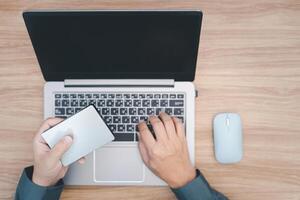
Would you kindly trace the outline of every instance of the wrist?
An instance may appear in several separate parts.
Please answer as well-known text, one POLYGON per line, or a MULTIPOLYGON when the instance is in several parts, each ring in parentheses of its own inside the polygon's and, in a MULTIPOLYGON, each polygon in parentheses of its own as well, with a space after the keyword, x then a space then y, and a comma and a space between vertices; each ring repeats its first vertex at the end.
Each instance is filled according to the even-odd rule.
POLYGON ((50 181, 42 178, 36 175, 36 173, 33 173, 32 178, 32 182, 36 184, 37 185, 44 187, 48 187, 53 185, 50 181))
POLYGON ((193 166, 192 168, 186 171, 185 173, 177 174, 178 176, 174 179, 169 181, 168 184, 170 187, 174 189, 182 187, 190 182, 196 178, 196 170, 193 166))

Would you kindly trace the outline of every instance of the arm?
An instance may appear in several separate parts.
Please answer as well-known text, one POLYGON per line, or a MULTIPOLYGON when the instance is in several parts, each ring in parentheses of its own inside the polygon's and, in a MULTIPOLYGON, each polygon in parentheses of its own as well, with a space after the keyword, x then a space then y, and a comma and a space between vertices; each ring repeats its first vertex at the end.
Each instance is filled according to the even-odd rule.
MULTIPOLYGON (((54 118, 50 118, 43 123, 40 128, 34 139, 33 144, 34 163, 34 167, 29 167, 24 170, 21 177, 16 190, 15 200, 54 200, 59 199, 61 193, 63 189, 63 183, 62 179, 65 175, 68 169, 68 166, 63 166, 60 160, 63 154, 68 150, 72 143, 72 137, 68 136, 65 137, 51 149, 49 147, 41 136, 42 133, 53 126, 62 121, 62 119, 54 118)), ((84 159, 79 159, 80 163, 83 163, 84 159)))
POLYGON ((40 199, 47 200, 52 200, 59 199, 64 185, 62 179, 57 183, 53 186, 46 187, 38 185, 33 182, 32 183, 33 166, 24 169, 19 182, 17 188, 15 196, 15 200, 42 200, 40 199))
POLYGON ((178 200, 197 200, 201 199, 206 200, 210 199, 215 200, 228 200, 228 198, 221 193, 218 192, 212 188, 210 186, 204 177, 198 169, 195 170, 197 170, 197 174, 196 178, 187 184, 181 187, 176 189, 172 189, 178 200))
POLYGON ((187 143, 185 135, 184 126, 178 118, 172 117, 164 113, 160 113, 159 118, 153 116, 148 119, 152 125, 155 138, 147 126, 145 122, 141 122, 138 126, 139 132, 139 149, 143 160, 146 166, 155 174, 165 181, 171 188, 178 200, 218 200, 227 199, 227 198, 210 187, 208 183, 200 172, 194 168, 189 158, 187 143))

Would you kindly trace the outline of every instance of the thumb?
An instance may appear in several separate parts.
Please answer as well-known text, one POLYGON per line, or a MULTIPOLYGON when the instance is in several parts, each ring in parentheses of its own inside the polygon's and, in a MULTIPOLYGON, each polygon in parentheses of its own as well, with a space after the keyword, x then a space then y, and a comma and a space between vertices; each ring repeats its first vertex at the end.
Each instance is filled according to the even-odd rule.
POLYGON ((61 159, 62 155, 69 149, 72 144, 73 139, 72 138, 72 137, 67 135, 63 138, 54 146, 50 152, 50 156, 55 162, 61 159))

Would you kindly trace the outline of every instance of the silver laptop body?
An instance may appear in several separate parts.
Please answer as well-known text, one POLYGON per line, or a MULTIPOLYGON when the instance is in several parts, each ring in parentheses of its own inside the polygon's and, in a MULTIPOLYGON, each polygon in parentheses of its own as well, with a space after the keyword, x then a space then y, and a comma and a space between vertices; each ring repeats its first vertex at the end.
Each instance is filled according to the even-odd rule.
MULTIPOLYGON (((141 120, 147 120, 148 115, 156 115, 161 111, 166 112, 183 120, 185 127, 190 157, 194 165, 195 161, 195 103, 196 91, 192 81, 194 77, 202 16, 201 11, 25 11, 23 16, 46 82, 44 88, 44 118, 53 117, 67 117, 77 112, 89 104, 94 104, 116 137, 115 141, 87 155, 85 164, 81 165, 77 163, 71 165, 64 179, 66 185, 165 185, 165 182, 153 174, 142 162, 137 145, 136 124, 141 120), (114 31, 118 30, 124 35, 129 34, 136 27, 139 22, 135 22, 126 26, 126 21, 141 18, 143 23, 158 22, 155 20, 163 21, 168 29, 154 30, 149 36, 143 32, 133 37, 134 41, 141 35, 146 40, 150 40, 154 43, 161 37, 165 40, 170 39, 166 43, 159 41, 156 45, 173 45, 175 39, 190 35, 184 31, 173 38, 164 36, 169 29, 180 30, 190 21, 189 26, 196 26, 189 31, 193 40, 186 39, 187 47, 174 45, 174 48, 183 49, 162 56, 156 54, 139 44, 137 45, 144 52, 137 52, 135 47, 124 43, 125 48, 129 48, 128 52, 122 50, 122 55, 117 53, 115 59, 122 57, 125 61, 124 67, 117 67, 113 69, 106 68, 102 71, 102 62, 106 62, 108 56, 115 53, 103 42, 94 44, 95 38, 85 40, 92 28, 88 25, 84 25, 86 15, 91 19, 98 18, 97 23, 107 31, 112 31, 111 41, 115 40, 116 35, 114 31), (134 65, 143 61, 136 62, 132 55, 146 59, 144 53, 153 55, 146 65, 158 56, 162 61, 157 61, 157 66, 170 61, 165 61, 163 56, 174 59, 181 55, 188 50, 193 52, 193 56, 184 55, 175 63, 170 63, 169 71, 174 65, 174 72, 163 70, 157 73, 153 73, 148 69, 136 75, 126 63, 134 65), (87 61, 88 56, 95 53, 95 46, 100 45, 96 51, 101 52, 101 44, 106 47, 104 52, 105 56, 99 55, 99 61, 94 57, 87 61), (76 28, 65 34, 63 23, 75 23, 76 28), (176 73, 181 65, 185 71, 185 67, 181 64, 186 62, 191 69, 189 73, 176 73), (120 15, 124 18, 129 18, 120 25, 115 21, 120 15), (123 27, 120 31, 116 26, 110 27, 111 23, 123 27), (79 45, 91 45, 87 49, 81 50, 86 48, 79 45), (83 62, 88 62, 87 66, 81 66, 83 62), (82 48, 78 52, 72 48, 82 48), (82 40, 80 44, 76 46, 78 40, 82 40), (76 41, 72 47, 70 41, 76 41), (61 43, 69 43, 67 47, 61 43), (93 63, 97 63, 97 67, 93 67, 93 63), (189 62, 185 59, 195 59, 189 62), (155 16, 154 20, 148 17, 155 16), (106 23, 111 19, 110 25, 106 23), (78 33, 83 29, 83 33, 78 33), (65 67, 66 65, 74 67, 65 67)), ((97 34, 110 40, 110 34, 104 33, 98 30, 97 34)), ((111 59, 112 67, 121 65, 118 61, 111 59)), ((132 36, 127 36, 129 41, 132 36)), ((73 26, 65 28, 69 30, 73 26)), ((153 67, 158 71, 161 69, 153 67)))

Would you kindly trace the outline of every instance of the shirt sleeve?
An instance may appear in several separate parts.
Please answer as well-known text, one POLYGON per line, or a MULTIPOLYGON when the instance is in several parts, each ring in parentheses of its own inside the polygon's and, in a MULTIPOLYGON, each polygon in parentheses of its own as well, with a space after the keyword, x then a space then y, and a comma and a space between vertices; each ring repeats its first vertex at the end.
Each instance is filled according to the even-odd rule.
POLYGON ((197 168, 196 173, 197 174, 196 178, 184 186, 180 188, 175 189, 171 188, 178 200, 228 200, 228 198, 222 194, 218 192, 212 188, 210 186, 204 177, 198 169, 197 168))
POLYGON ((64 186, 63 180, 61 180, 55 185, 50 187, 46 187, 40 186, 32 182, 33 166, 24 169, 18 184, 15 196, 15 200, 57 200, 59 199, 64 186))

